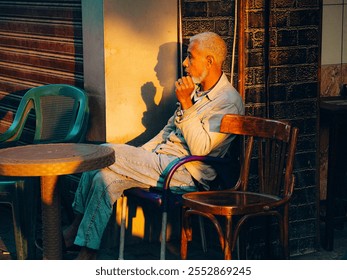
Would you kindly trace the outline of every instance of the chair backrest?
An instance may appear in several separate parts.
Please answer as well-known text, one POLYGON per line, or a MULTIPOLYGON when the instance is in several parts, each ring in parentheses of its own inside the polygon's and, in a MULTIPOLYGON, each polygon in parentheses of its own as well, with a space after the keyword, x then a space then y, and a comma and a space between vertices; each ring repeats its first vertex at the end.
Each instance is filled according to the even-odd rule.
POLYGON ((35 130, 33 143, 58 142, 79 142, 86 132, 89 113, 87 96, 83 90, 70 85, 60 84, 50 84, 33 88, 26 92, 23 97, 16 112, 15 117, 10 127, 5 133, 0 135, 0 142, 15 141, 19 140, 21 136, 30 111, 34 110, 35 114, 35 130))
POLYGON ((242 154, 240 175, 239 180, 236 188, 243 191, 254 191, 266 194, 275 195, 279 195, 285 197, 290 197, 293 191, 294 185, 293 167, 298 133, 298 129, 292 126, 288 122, 249 116, 244 116, 228 114, 223 117, 220 130, 221 132, 239 135, 243 137, 242 146, 242 154))

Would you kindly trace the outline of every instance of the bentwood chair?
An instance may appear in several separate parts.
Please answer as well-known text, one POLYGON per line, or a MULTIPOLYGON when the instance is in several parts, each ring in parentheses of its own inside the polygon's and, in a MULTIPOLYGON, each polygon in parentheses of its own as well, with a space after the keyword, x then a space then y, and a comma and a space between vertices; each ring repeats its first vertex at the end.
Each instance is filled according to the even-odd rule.
MULTIPOLYGON (((212 166, 217 171, 217 177, 211 183, 209 187, 213 190, 222 189, 230 182, 236 183, 239 169, 239 146, 240 142, 238 137, 234 137, 234 139, 230 145, 228 152, 223 158, 207 156, 199 156, 191 155, 179 158, 168 165, 161 175, 158 184, 148 189, 144 189, 140 187, 131 188, 124 191, 122 199, 120 236, 119 255, 119 259, 124 259, 124 247, 125 241, 126 219, 127 207, 129 198, 134 203, 144 208, 149 207, 154 211, 161 213, 161 218, 160 241, 161 245, 160 250, 160 260, 166 259, 166 248, 168 219, 168 215, 180 211, 182 204, 182 195, 192 190, 189 188, 174 187, 169 185, 175 172, 183 165, 189 162, 198 161, 202 161, 212 166), (228 171, 233 170, 233 172, 228 171)), ((199 225, 203 252, 207 252, 203 220, 199 218, 199 225)), ((198 182, 194 182, 199 190, 205 190, 198 182)))
MULTIPOLYGON (((0 148, 16 145, 60 142, 79 142, 83 140, 87 127, 89 111, 87 96, 83 90, 71 85, 59 84, 51 84, 33 88, 27 91, 24 95, 21 100, 13 121, 7 131, 0 135, 0 148), (23 137, 24 131, 28 136, 32 130, 33 137, 28 141, 23 137), (34 117, 35 119, 34 128, 27 124, 28 120, 34 117)), ((33 248, 35 232, 35 203, 39 193, 32 184, 36 184, 27 178, 18 178, 0 177, 0 203, 6 203, 12 206, 13 219, 17 258, 22 259, 31 258, 28 255, 29 247, 33 248)))
POLYGON ((234 253, 241 230, 251 219, 265 216, 277 218, 280 234, 280 242, 282 246, 284 258, 289 259, 288 240, 288 231, 289 223, 288 218, 289 204, 294 188, 294 182, 293 167, 298 133, 298 129, 292 126, 287 122, 249 116, 225 115, 222 120, 220 131, 242 136, 244 140, 244 148, 239 179, 236 185, 230 184, 230 190, 199 192, 188 193, 182 196, 182 205, 181 258, 187 260, 188 248, 188 242, 193 238, 191 220, 195 216, 204 217, 211 221, 217 233, 221 249, 224 253, 224 259, 233 259, 234 253))

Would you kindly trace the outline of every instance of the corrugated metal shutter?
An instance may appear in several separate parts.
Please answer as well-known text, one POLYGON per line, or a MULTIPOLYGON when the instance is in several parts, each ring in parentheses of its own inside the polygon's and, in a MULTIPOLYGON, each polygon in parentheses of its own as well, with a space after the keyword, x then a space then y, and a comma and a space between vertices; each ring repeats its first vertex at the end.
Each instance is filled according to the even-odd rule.
MULTIPOLYGON (((83 63, 82 40, 82 15, 81 0, 25 0, 0 0, 0 133, 6 130, 11 123, 22 96, 30 88, 45 84, 58 83, 64 83, 74 85, 83 88, 83 63)), ((71 204, 79 179, 79 175, 72 175, 62 177, 64 186, 62 196, 62 205, 67 215, 72 216, 71 204)), ((23 132, 22 142, 29 142, 33 136, 35 127, 34 116, 30 115, 26 126, 23 132)))
POLYGON ((0 0, 0 128, 1 132, 12 118, 12 113, 17 107, 23 93, 28 89, 42 84, 61 83, 76 85, 83 88, 83 59, 82 36, 82 15, 81 0, 68 0, 8 1, 0 0))

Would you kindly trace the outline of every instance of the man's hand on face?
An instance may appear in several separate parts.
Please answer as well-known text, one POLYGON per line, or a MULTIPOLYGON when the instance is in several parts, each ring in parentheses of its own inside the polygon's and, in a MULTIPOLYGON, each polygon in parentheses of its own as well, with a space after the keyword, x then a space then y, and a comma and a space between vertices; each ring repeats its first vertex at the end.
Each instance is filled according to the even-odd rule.
POLYGON ((184 76, 176 81, 175 84, 176 88, 175 93, 176 91, 176 96, 181 105, 182 109, 185 110, 189 108, 193 105, 193 103, 191 99, 191 95, 195 88, 195 84, 193 82, 192 78, 189 76, 184 76))

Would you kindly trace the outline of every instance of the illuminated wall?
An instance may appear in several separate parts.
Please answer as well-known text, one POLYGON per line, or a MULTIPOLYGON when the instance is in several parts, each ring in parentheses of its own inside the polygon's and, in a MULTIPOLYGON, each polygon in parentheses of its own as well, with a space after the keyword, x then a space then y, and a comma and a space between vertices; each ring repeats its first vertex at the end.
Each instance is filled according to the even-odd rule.
POLYGON ((321 72, 321 96, 337 96, 341 93, 343 84, 347 84, 347 0, 323 0, 322 38, 322 52, 321 61, 322 65, 321 72))
POLYGON ((83 21, 84 63, 85 88, 88 92, 91 100, 91 127, 88 138, 94 140, 121 143, 130 142, 134 144, 140 144, 152 137, 161 129, 175 108, 175 98, 173 90, 174 82, 177 76, 177 37, 177 0, 148 0, 144 1, 140 0, 127 1, 123 0, 82 0, 83 21), (101 123, 103 119, 106 125, 101 123))

